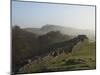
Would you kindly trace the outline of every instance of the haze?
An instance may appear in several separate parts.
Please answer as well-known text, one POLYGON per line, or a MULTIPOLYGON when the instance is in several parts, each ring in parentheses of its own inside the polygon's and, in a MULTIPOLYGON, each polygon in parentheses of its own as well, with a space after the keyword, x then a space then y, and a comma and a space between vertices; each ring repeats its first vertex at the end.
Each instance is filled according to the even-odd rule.
POLYGON ((13 1, 12 4, 12 25, 18 25, 23 28, 31 27, 34 28, 39 28, 47 24, 59 25, 60 26, 69 27, 81 29, 95 30, 95 6, 83 6, 77 5, 73 5, 53 4, 43 3, 27 2, 19 2, 13 1))

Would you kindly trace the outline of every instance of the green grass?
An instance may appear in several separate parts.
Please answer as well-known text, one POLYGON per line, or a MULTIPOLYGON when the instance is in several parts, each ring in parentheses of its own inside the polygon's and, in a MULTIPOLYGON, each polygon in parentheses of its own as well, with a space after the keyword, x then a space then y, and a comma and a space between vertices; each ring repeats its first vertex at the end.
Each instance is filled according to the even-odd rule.
POLYGON ((78 70, 93 69, 97 68, 96 67, 96 63, 95 54, 96 50, 95 52, 95 42, 91 42, 85 41, 82 43, 80 43, 74 47, 73 52, 69 54, 62 53, 61 55, 55 57, 49 56, 45 56, 41 61, 37 60, 37 62, 34 61, 30 64, 25 65, 23 69, 22 67, 19 72, 22 73, 38 72, 42 72, 55 71, 63 71, 67 70, 65 71, 78 70))

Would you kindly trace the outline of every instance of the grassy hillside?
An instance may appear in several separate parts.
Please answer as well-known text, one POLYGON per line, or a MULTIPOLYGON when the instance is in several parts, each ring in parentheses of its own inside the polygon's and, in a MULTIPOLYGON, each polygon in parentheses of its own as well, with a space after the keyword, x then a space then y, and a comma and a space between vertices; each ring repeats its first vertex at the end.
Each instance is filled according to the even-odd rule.
POLYGON ((48 72, 52 71, 50 72, 55 71, 64 71, 79 70, 94 69, 96 68, 96 64, 95 60, 96 62, 95 55, 95 42, 90 42, 86 40, 86 41, 78 43, 73 49, 73 52, 68 54, 64 53, 64 52, 61 54, 55 57, 52 56, 48 54, 48 55, 42 58, 40 58, 31 62, 30 63, 26 65, 21 68, 20 67, 19 73, 27 73, 34 72, 32 73, 39 72, 48 72))
POLYGON ((90 57, 95 59, 95 42, 91 42, 85 41, 81 44, 78 44, 80 45, 73 48, 77 50, 73 50, 72 56, 75 57, 81 57, 79 58, 84 57, 90 57))

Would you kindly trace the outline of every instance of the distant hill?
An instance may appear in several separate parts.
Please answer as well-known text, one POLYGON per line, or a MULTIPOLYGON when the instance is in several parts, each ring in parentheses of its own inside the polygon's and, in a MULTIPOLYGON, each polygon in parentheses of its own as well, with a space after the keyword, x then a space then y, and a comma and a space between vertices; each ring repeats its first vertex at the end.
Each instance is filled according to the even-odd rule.
POLYGON ((61 33, 66 34, 72 36, 76 36, 82 34, 89 36, 88 37, 91 41, 95 41, 95 32, 91 30, 86 30, 88 29, 85 30, 77 29, 69 27, 64 27, 56 25, 52 25, 48 24, 46 25, 42 26, 44 27, 38 28, 25 28, 26 31, 32 32, 36 34, 41 35, 45 34, 51 31, 60 31, 61 33))
POLYGON ((35 34, 39 35, 43 34, 40 29, 41 28, 25 28, 23 29, 29 32, 35 33, 35 34))

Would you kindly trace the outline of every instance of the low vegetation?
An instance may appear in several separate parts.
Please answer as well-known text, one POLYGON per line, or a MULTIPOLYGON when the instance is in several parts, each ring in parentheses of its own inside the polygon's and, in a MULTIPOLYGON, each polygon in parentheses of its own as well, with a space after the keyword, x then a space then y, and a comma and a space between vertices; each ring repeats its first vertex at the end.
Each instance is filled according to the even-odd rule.
POLYGON ((74 39, 71 38, 71 36, 62 34, 58 31, 52 31, 45 34, 39 36, 33 33, 29 32, 26 31, 22 29, 17 26, 16 25, 13 29, 13 35, 12 40, 13 38, 12 44, 13 42, 12 49, 12 69, 14 73, 32 73, 47 72, 64 71, 81 70, 95 69, 96 67, 95 48, 95 42, 90 42, 85 35, 74 37, 74 39))
MULTIPOLYGON (((20 68, 19 73, 28 73, 33 72, 31 73, 40 72, 48 72, 61 71, 65 71, 80 70, 84 70, 95 69, 96 67, 95 51, 95 44, 94 42, 90 43, 90 42, 85 41, 82 43, 80 43, 80 48, 76 48, 77 46, 75 48, 76 49, 78 49, 74 51, 70 54, 63 53, 58 56, 54 57, 53 56, 49 56, 49 55, 44 57, 40 60, 35 60, 29 64, 25 65, 24 67, 20 68)), ((79 44, 78 46, 79 47, 79 44)))

